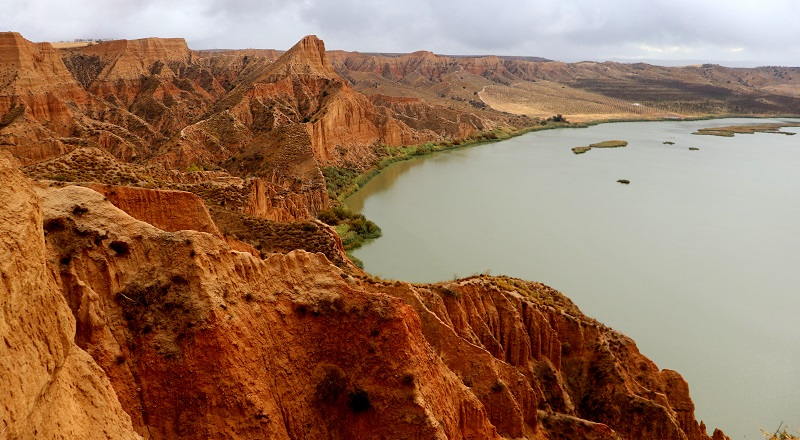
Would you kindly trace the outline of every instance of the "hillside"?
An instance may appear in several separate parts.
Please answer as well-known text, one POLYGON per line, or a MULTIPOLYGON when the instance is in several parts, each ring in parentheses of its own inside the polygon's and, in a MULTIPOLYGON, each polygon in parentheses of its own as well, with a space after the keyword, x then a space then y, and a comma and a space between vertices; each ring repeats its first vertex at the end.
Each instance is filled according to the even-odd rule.
MULTIPOLYGON (((0 269, 3 275, 0 372, 8 384, 0 389, 0 428, 11 439, 35 438, 194 439, 221 438, 427 438, 634 439, 644 438, 708 440, 704 426, 695 421, 687 386, 677 372, 661 370, 639 353, 633 341, 583 315, 565 296, 543 285, 505 277, 480 276, 434 285, 379 281, 348 265, 337 268, 325 254, 298 250, 260 255, 240 241, 220 236, 200 198, 184 192, 115 187, 36 184, 23 176, 6 152, 0 158, 0 269)), ((712 439, 726 439, 719 430, 712 439)))
POLYGON ((599 120, 613 118, 635 118, 691 117, 721 114, 797 114, 800 104, 797 93, 800 82, 800 68, 775 67, 749 68, 729 68, 717 65, 678 67, 660 67, 641 63, 633 64, 586 62, 575 63, 502 57, 449 57, 426 52, 387 56, 337 51, 330 54, 337 71, 352 82, 355 88, 369 94, 393 92, 405 96, 429 97, 457 107, 479 98, 495 110, 540 117, 560 113, 575 120, 599 120))

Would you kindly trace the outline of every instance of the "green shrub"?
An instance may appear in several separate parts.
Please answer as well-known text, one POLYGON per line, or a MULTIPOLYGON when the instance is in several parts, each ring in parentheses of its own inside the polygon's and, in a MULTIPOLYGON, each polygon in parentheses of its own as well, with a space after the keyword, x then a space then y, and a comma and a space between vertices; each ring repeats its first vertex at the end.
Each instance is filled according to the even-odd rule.
POLYGON ((346 250, 350 250, 355 249, 363 245, 366 241, 378 238, 382 233, 380 228, 373 222, 367 219, 361 214, 352 213, 347 207, 340 205, 318 214, 318 219, 323 222, 333 227, 341 238, 344 246, 346 250))
POLYGON ((353 169, 331 166, 322 168, 323 175, 325 178, 328 194, 332 199, 336 199, 347 190, 346 189, 354 184, 355 180, 359 175, 358 171, 353 169))

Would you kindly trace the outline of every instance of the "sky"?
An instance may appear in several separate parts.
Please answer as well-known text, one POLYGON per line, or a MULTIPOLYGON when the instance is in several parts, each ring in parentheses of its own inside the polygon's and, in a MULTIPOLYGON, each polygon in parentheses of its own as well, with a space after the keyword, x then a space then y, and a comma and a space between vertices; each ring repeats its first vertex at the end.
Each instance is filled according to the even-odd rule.
POLYGON ((443 54, 483 54, 537 56, 564 61, 650 61, 659 64, 690 64, 712 62, 733 66, 778 65, 800 66, 800 32, 798 0, 394 0, 70 0, 0 0, 0 31, 14 30, 33 41, 66 41, 78 38, 102 38, 185 37, 192 49, 229 48, 288 48, 304 35, 315 34, 324 40, 328 49, 356 50, 366 52, 407 52, 427 50, 443 54))

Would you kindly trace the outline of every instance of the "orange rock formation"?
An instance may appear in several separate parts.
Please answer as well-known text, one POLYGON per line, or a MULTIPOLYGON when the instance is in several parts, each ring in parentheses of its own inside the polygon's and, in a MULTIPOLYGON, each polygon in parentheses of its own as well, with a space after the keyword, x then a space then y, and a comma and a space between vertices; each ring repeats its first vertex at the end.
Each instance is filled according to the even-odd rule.
POLYGON ((30 182, 15 169, 7 153, 0 153, 0 271, 3 281, 0 285, 0 332, 3 342, 0 346, 0 434, 9 439, 75 438, 98 439, 141 439, 133 429, 129 415, 122 408, 109 378, 88 353, 76 345, 76 317, 58 285, 58 274, 48 262, 49 254, 45 241, 41 203, 30 182))
MULTIPOLYGON (((686 384, 675 371, 661 370, 639 353, 633 341, 585 316, 563 295, 545 286, 510 278, 481 276, 435 285, 376 281, 351 268, 342 271, 321 254, 298 251, 261 258, 234 250, 216 234, 192 230, 168 231, 182 226, 171 224, 159 228, 132 217, 91 188, 72 186, 34 186, 4 158, 0 164, 4 184, 0 189, 0 220, 4 313, 0 368, 13 386, 3 388, 1 427, 13 438, 130 438, 181 439, 232 438, 421 438, 482 439, 519 438, 670 439, 706 440, 710 438, 695 420, 686 384)), ((184 193, 97 187, 136 214, 159 222, 168 217, 156 211, 187 204, 184 193), (154 202, 137 206, 145 198, 154 202)), ((200 214, 197 229, 208 228, 207 219, 200 214)))

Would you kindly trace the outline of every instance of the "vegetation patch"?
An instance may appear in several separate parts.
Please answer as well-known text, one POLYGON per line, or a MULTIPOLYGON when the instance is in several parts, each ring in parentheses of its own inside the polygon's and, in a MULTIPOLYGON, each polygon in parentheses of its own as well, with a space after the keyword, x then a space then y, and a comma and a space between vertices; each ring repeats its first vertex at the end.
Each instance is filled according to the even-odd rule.
POLYGON ((358 170, 347 168, 330 166, 322 168, 322 172, 326 182, 328 194, 331 198, 335 199, 348 187, 353 184, 356 178, 359 174, 358 170))
POLYGON ((116 294, 116 301, 120 306, 132 338, 145 339, 151 342, 156 350, 166 357, 173 357, 180 354, 181 341, 190 336, 194 329, 198 327, 205 318, 204 310, 194 299, 186 279, 177 275, 165 280, 158 280, 148 283, 131 283, 116 294))
POLYGON ((345 250, 352 250, 358 248, 368 241, 377 238, 381 236, 381 229, 373 222, 367 219, 361 214, 355 214, 346 207, 341 205, 322 212, 318 216, 319 220, 333 227, 342 240, 345 250))

